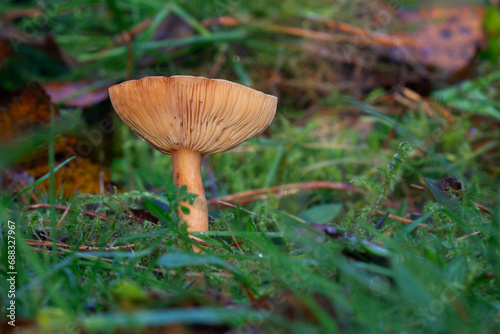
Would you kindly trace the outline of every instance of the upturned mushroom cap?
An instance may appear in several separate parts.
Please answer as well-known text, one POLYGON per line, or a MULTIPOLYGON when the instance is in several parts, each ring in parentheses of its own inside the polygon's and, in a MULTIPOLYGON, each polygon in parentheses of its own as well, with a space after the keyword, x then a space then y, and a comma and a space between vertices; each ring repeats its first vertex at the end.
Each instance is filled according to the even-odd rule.
POLYGON ((168 155, 183 148, 206 155, 227 151, 265 130, 270 124, 275 114, 278 98, 244 86, 224 80, 187 76, 164 77, 158 76, 128 81, 110 87, 109 92, 114 108, 124 122, 131 127, 134 132, 151 146, 168 155))

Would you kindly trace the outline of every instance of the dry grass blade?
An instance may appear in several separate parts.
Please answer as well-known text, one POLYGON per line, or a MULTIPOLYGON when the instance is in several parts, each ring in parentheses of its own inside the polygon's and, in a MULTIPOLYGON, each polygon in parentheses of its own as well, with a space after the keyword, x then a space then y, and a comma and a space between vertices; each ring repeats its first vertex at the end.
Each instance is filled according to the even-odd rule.
MULTIPOLYGON (((407 46, 417 46, 417 42, 415 39, 411 38, 381 34, 380 33, 376 34, 369 31, 346 23, 334 21, 328 21, 324 23, 327 27, 338 31, 356 36, 361 37, 358 41, 354 37, 354 43, 358 42, 360 44, 385 46, 389 47, 406 45, 407 46)), ((352 44, 353 42, 353 36, 348 36, 352 44)))
POLYGON ((39 17, 43 15, 44 13, 42 9, 38 8, 21 8, 19 9, 12 9, 7 11, 1 15, 2 20, 6 21, 4 22, 12 21, 24 18, 35 17, 39 17))
MULTIPOLYGON (((412 220, 397 216, 390 214, 388 214, 387 217, 395 220, 408 225, 412 224, 414 221, 412 220)), ((378 210, 374 213, 377 215, 383 216, 387 214, 386 212, 380 211, 378 210)), ((428 226, 424 224, 420 224, 416 226, 419 228, 428 227, 428 226)), ((428 229, 431 230, 433 229, 428 229)))
POLYGON ((455 240, 455 242, 456 246, 459 242, 472 236, 479 235, 482 233, 480 231, 476 231, 476 232, 460 237, 455 240))
MULTIPOLYGON (((35 203, 40 203, 39 199, 37 197, 34 193, 32 189, 29 190, 30 196, 35 203)), ((18 181, 22 188, 23 189, 27 188, 28 187, 24 181, 22 180, 20 180, 18 181)))
POLYGON ((60 219, 59 220, 56 225, 56 229, 59 228, 69 211, 71 207, 71 205, 69 205, 62 215, 60 219))
POLYGON ((435 111, 439 113, 449 122, 454 121, 456 117, 447 110, 447 109, 435 102, 429 99, 426 99, 416 92, 408 88, 403 88, 402 93, 405 97, 414 102, 422 103, 424 106, 427 114, 431 110, 435 111))
POLYGON ((340 182, 322 181, 311 181, 309 182, 294 183, 267 188, 256 189, 220 197, 212 199, 207 201, 209 206, 212 208, 219 208, 228 207, 227 203, 233 204, 238 203, 242 205, 269 198, 271 196, 279 197, 298 193, 304 191, 309 191, 321 189, 344 190, 356 193, 363 194, 364 191, 350 184, 340 182))
POLYGON ((138 35, 147 29, 150 25, 153 20, 151 19, 153 18, 148 18, 132 28, 128 31, 124 31, 113 43, 113 46, 119 46, 124 44, 128 44, 132 40, 138 35))
POLYGON ((344 23, 330 21, 324 24, 327 26, 348 34, 344 35, 334 34, 336 33, 315 31, 301 28, 291 27, 272 24, 262 26, 268 31, 300 37, 313 39, 322 41, 339 42, 345 42, 356 45, 364 45, 362 46, 372 45, 388 47, 403 46, 416 46, 416 41, 410 38, 379 34, 374 34, 361 28, 344 23))

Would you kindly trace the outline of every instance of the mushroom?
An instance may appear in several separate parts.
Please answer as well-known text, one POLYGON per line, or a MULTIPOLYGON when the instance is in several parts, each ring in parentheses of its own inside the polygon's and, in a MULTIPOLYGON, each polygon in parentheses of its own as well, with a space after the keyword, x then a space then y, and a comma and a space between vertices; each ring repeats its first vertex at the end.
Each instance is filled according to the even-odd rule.
POLYGON ((188 231, 208 231, 208 212, 201 174, 201 164, 204 156, 229 150, 260 133, 269 126, 276 112, 277 98, 239 84, 223 80, 189 76, 175 76, 167 77, 155 76, 141 79, 128 81, 109 87, 109 95, 114 108, 122 120, 141 138, 155 149, 172 157, 174 181, 177 187, 186 185, 188 193, 197 195, 192 205, 184 201, 182 205, 189 208, 189 214, 178 211, 181 221, 188 220, 188 231))

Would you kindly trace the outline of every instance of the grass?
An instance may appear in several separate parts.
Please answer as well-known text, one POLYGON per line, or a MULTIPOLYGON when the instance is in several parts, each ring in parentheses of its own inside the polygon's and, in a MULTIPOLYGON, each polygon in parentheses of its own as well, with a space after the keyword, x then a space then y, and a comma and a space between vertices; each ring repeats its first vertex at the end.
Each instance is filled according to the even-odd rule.
MULTIPOLYGON (((150 148, 115 117, 112 179, 123 191, 113 195, 80 194, 68 198, 59 193, 54 175, 59 171, 52 157, 48 162, 51 172, 45 178, 50 192, 33 187, 39 199, 50 207, 31 209, 6 191, 0 196, 0 302, 2 317, 8 304, 8 220, 16 223, 16 314, 19 327, 42 333, 125 333, 184 330, 191 332, 259 332, 434 333, 500 333, 500 188, 498 164, 498 92, 489 88, 498 86, 498 71, 484 65, 472 80, 432 91, 433 99, 403 107, 385 102, 386 91, 379 88, 359 99, 333 90, 316 102, 321 111, 312 119, 296 99, 285 95, 279 105, 278 114, 269 131, 234 150, 205 158, 203 173, 208 199, 248 190, 306 181, 330 181, 356 185, 363 193, 325 189, 305 191, 280 197, 271 195, 247 205, 211 210, 211 232, 194 233, 204 241, 202 253, 194 253, 184 225, 175 214, 180 197, 172 182, 171 158, 150 148), (429 178, 456 177, 466 189, 458 194, 440 189, 429 178), (409 225, 378 214, 377 210, 412 219, 409 225), (412 189, 410 184, 423 184, 434 201, 423 191, 412 189), (480 211, 474 203, 484 204, 490 213, 480 211), (70 207, 67 211, 55 209, 55 204, 70 207), (439 112, 450 109, 452 117, 439 112), (99 214, 90 217, 85 210, 99 214)), ((78 9, 88 4, 78 0, 64 5, 52 24, 61 46, 92 62, 82 69, 57 77, 74 80, 88 70, 101 78, 123 78, 125 61, 120 46, 103 55, 85 43, 70 48, 71 36, 95 39, 104 48, 121 26, 129 27, 150 16, 165 17, 171 10, 184 17, 198 34, 160 43, 150 40, 151 30, 138 39, 137 55, 164 47, 190 45, 185 49, 176 49, 170 61, 181 59, 186 50, 195 54, 175 71, 201 73, 211 66, 214 55, 253 49, 262 52, 262 65, 250 55, 226 64, 220 75, 259 85, 259 78, 251 69, 275 62, 299 46, 250 26, 224 31, 207 31, 201 24, 202 12, 248 16, 265 22, 302 20, 312 14, 330 16, 331 6, 311 8, 302 0, 291 6, 273 4, 263 13, 258 0, 248 4, 238 1, 219 10, 215 4, 196 7, 180 2, 167 8, 159 2, 118 1, 96 2, 96 16, 110 15, 97 32, 97 23, 78 9), (201 66, 192 65, 200 59, 206 60, 201 66), (98 10, 107 3, 110 10, 98 10)), ((294 65, 304 61, 305 55, 294 51, 280 70, 303 75, 294 65)), ((1 148, 7 162, 15 161, 15 148, 1 148)), ((59 130, 54 123, 48 136, 52 139, 59 130)), ((47 146, 53 158, 53 138, 47 146)), ((19 77, 5 83, 14 87, 19 77)), ((25 145, 36 151, 37 143, 25 145)), ((9 329, 2 318, 2 331, 9 329)))
MULTIPOLYGON (((385 198, 396 197, 402 185, 439 160, 436 155, 420 157, 428 163, 419 166, 411 148, 371 151, 392 167, 358 165, 359 148, 342 152, 327 149, 311 150, 306 145, 315 141, 310 128, 300 129, 278 119, 272 140, 253 140, 238 152, 220 154, 209 158, 219 188, 228 193, 255 188, 264 184, 273 185, 315 179, 348 181, 351 177, 365 175, 367 194, 363 196, 325 190, 270 199, 239 209, 214 210, 213 232, 198 235, 215 248, 208 248, 204 254, 192 254, 185 226, 177 227, 177 217, 164 209, 166 204, 173 209, 177 204, 175 189, 156 196, 144 190, 106 196, 82 195, 55 201, 72 207, 56 232, 70 248, 54 258, 46 251, 35 254, 25 240, 49 234, 45 222, 50 215, 50 209, 26 211, 19 202, 10 203, 4 196, 1 219, 16 221, 18 317, 30 320, 48 332, 88 330, 94 332, 132 331, 175 324, 198 325, 207 330, 234 328, 246 331, 256 328, 264 332, 274 331, 419 332, 493 332, 498 329, 499 205, 489 201, 492 215, 479 212, 471 203, 480 193, 468 192, 453 212, 443 203, 427 203, 423 209, 424 216, 409 226, 387 219, 379 230, 375 226, 374 209, 385 209, 403 216, 406 203, 403 197, 399 208, 389 209, 383 205, 385 198), (350 232, 349 237, 330 238, 306 225, 298 217, 316 207, 322 208, 314 218, 350 232), (147 209, 161 219, 158 223, 138 223, 126 217, 127 208, 147 209), (346 165, 327 165, 307 173, 301 172, 305 167, 323 160, 330 161, 347 156, 355 159, 346 165), (79 246, 110 247, 135 244, 134 251, 78 251, 79 246), (81 211, 89 207, 105 215, 108 221, 87 217, 81 211), (337 203, 341 210, 327 211, 322 206, 337 203), (236 240, 243 243, 237 247, 229 246, 236 240), (416 229, 418 223, 424 223, 428 227, 416 229), (275 153, 286 146, 282 154, 275 153), (338 172, 343 167, 347 175, 338 172)), ((171 185, 169 157, 159 155, 124 129, 123 156, 116 164, 131 167, 132 171, 116 168, 116 179, 132 177, 136 189, 149 182, 154 186, 171 185), (138 157, 135 165, 127 161, 127 156, 138 157)), ((358 135, 346 129, 345 138, 358 135)), ((6 280, 1 280, 2 289, 7 289, 6 280)))

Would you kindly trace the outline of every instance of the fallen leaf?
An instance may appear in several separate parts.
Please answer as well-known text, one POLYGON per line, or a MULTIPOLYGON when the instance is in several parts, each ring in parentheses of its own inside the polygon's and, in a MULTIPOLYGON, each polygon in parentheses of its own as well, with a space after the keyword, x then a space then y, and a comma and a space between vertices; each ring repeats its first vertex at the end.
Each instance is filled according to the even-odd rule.
POLYGON ((43 87, 51 99, 54 104, 63 101, 64 106, 87 108, 99 103, 107 99, 109 95, 108 92, 109 85, 101 87, 71 98, 74 94, 86 89, 93 83, 89 81, 76 81, 72 82, 50 82, 43 84, 43 87))
POLYGON ((144 209, 130 209, 131 213, 133 213, 133 217, 142 220, 144 223, 144 221, 148 221, 153 223, 156 224, 159 222, 159 218, 155 216, 150 212, 144 209))
MULTIPOLYGON (((378 87, 392 87, 399 89, 404 86, 409 87, 421 94, 427 94, 439 83, 446 81, 452 83, 472 76, 478 51, 486 45, 486 35, 483 29, 484 7, 468 6, 449 8, 426 8, 414 11, 381 9, 375 8, 363 8, 364 12, 374 14, 382 12, 388 13, 384 23, 369 25, 356 24, 338 21, 322 21, 318 29, 309 31, 316 33, 322 32, 321 36, 305 36, 303 44, 305 51, 310 55, 309 62, 301 66, 302 79, 295 80, 282 80, 280 83, 282 91, 300 98, 313 105, 317 103, 318 98, 329 96, 333 89, 348 92, 352 95, 361 95, 378 87)), ((374 23, 378 19, 366 18, 365 23, 374 23)))
MULTIPOLYGON (((2 144, 11 145, 31 134, 37 129, 48 129, 50 124, 51 108, 54 109, 55 117, 58 122, 62 121, 58 113, 57 106, 51 104, 50 98, 39 83, 33 83, 17 93, 10 94, 5 101, 5 105, 0 106, 0 137, 2 144)), ((61 134, 56 134, 54 142, 55 162, 58 165, 72 156, 77 156, 74 160, 61 168, 55 175, 57 189, 66 196, 76 193, 101 193, 106 189, 106 185, 110 180, 108 172, 90 159, 90 156, 81 154, 81 141, 77 138, 61 134)), ((14 192, 20 191, 20 181, 27 185, 40 178, 49 172, 48 167, 48 151, 45 144, 38 148, 29 155, 19 159, 14 166, 10 167, 2 173, 0 185, 14 192)), ((36 188, 48 190, 49 184, 48 180, 39 184, 36 188)))
POLYGON ((1 69, 7 60, 7 59, 12 53, 12 48, 9 42, 5 40, 0 38, 0 69, 1 69))
MULTIPOLYGON (((290 320, 300 320, 312 322, 318 322, 319 320, 316 316, 315 310, 301 300, 299 296, 293 292, 288 290, 272 295, 265 295, 252 301, 252 304, 256 309, 269 312, 280 315, 290 320)), ((326 314, 330 315, 333 320, 339 321, 334 305, 330 299, 324 296, 317 294, 312 294, 311 296, 314 301, 326 314)), ((341 323, 338 323, 339 327, 343 327, 341 323)))
POLYGON ((416 40, 417 46, 403 46, 391 49, 390 54, 393 58, 399 59, 411 64, 415 63, 440 72, 442 76, 447 77, 465 69, 472 61, 476 55, 478 50, 484 43, 483 21, 484 9, 480 7, 458 7, 456 8, 426 8, 415 11, 401 11, 398 16, 403 26, 414 32, 403 32, 392 35, 401 38, 412 38, 416 40))
POLYGON ((437 180, 429 178, 423 178, 424 187, 428 195, 432 200, 437 202, 441 204, 450 209, 455 210, 458 206, 457 200, 461 200, 464 194, 464 190, 461 183, 456 178, 452 177, 446 177, 441 179, 437 180))

